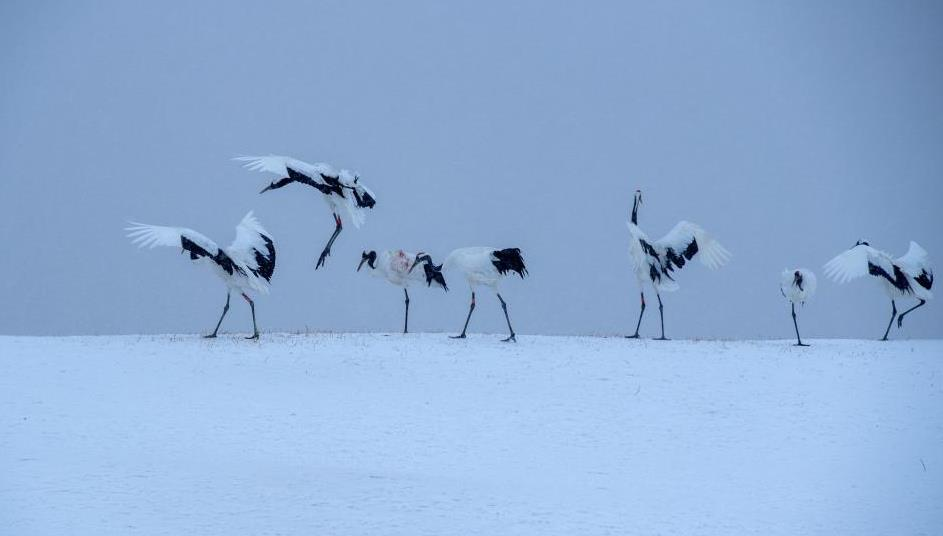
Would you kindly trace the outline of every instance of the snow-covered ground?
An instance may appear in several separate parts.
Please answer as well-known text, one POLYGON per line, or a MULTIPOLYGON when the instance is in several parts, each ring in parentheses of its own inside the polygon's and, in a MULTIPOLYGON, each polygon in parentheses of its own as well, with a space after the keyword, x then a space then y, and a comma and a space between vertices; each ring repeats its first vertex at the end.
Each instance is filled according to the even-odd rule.
POLYGON ((812 348, 797 349, 790 342, 634 341, 621 339, 522 336, 515 346, 481 334, 456 342, 440 334, 402 335, 357 334, 265 335, 259 344, 229 336, 210 341, 191 336, 37 338, 0 336, 0 535, 206 534, 297 534, 489 534, 939 534, 943 529, 943 341, 811 341, 812 348))

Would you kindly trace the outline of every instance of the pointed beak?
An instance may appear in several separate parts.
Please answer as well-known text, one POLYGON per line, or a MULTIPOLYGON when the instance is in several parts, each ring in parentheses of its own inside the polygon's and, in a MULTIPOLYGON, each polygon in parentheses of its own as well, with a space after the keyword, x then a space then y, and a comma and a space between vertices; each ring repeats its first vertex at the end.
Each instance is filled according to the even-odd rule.
POLYGON ((272 189, 272 184, 270 184, 267 186, 258 193, 262 194, 272 189))
POLYGON ((366 257, 362 258, 358 266, 357 270, 358 272, 361 270, 362 266, 367 259, 365 258, 366 257))
POLYGON ((422 261, 417 257, 417 258, 409 269, 409 271, 407 272, 411 273, 416 266, 422 261))

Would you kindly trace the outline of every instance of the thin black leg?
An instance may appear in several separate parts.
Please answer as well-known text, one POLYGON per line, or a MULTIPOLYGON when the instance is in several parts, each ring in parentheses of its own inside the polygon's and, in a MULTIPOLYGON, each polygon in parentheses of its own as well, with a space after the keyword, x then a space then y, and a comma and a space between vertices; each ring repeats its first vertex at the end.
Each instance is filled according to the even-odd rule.
POLYGON ((457 336, 450 336, 450 338, 457 339, 462 338, 466 338, 466 332, 470 319, 475 308, 475 294, 476 293, 472 292, 471 302, 468 314, 461 334, 457 336))
POLYGON ((204 338, 217 338, 218 329, 220 328, 221 324, 229 309, 230 301, 230 294, 231 293, 227 292, 227 299, 223 309, 222 313, 215 329, 212 334, 204 336, 204 338))
POLYGON ((892 298, 892 315, 883 338, 880 340, 887 341, 890 328, 892 326, 897 313, 895 301, 892 298))
POLYGON ((903 319, 907 314, 916 309, 922 306, 927 302, 923 299, 919 299, 919 303, 913 307, 905 311, 898 316, 898 328, 902 328, 903 319))
POLYGON ((644 293, 641 293, 641 308, 638 320, 636 329, 634 335, 630 336, 626 336, 626 338, 632 338, 639 339, 639 331, 640 325, 646 306, 644 295, 644 293))
POLYGON ((405 311, 404 334, 408 333, 408 323, 409 305, 410 301, 407 289, 404 287, 405 301, 405 311))
POLYGON ((665 337, 664 325, 663 312, 663 305, 660 296, 660 294, 656 292, 656 295, 658 299, 661 324, 661 337, 654 339, 657 340, 670 340, 665 337))
POLYGON ((320 255, 320 256, 316 265, 316 269, 317 269, 324 265, 326 260, 326 257, 330 255, 332 246, 338 235, 339 235, 343 228, 341 219, 340 219, 335 212, 334 216, 335 222, 335 229, 327 244, 320 255))
POLYGON ((254 332, 252 336, 245 338, 251 340, 259 338, 259 333, 257 328, 255 310, 254 305, 254 301, 250 299, 247 295, 243 293, 242 296, 247 301, 250 306, 252 316, 253 326, 253 330, 254 332))
POLYGON ((510 322, 508 313, 507 309, 507 305, 499 293, 496 293, 498 297, 505 315, 510 334, 507 338, 503 339, 503 342, 516 342, 516 336, 510 322))
POLYGON ((796 321, 797 316, 795 310, 795 305, 793 302, 792 307, 792 316, 797 337, 797 342, 796 346, 810 346, 807 344, 802 343, 797 324, 797 319, 796 321))

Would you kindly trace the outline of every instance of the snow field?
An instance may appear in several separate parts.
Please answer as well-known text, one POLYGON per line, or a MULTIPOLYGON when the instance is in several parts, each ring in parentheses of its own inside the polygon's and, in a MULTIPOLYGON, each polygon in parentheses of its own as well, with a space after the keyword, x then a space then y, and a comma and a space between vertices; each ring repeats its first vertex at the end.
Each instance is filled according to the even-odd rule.
POLYGON ((520 336, 518 345, 500 343, 497 335, 474 335, 457 342, 441 334, 265 334, 258 344, 230 335, 207 341, 194 335, 48 338, 0 337, 0 534, 372 534, 562 534, 935 534, 943 525, 943 341, 860 341, 810 340, 811 348, 797 349, 788 341, 632 341, 624 339, 520 336))

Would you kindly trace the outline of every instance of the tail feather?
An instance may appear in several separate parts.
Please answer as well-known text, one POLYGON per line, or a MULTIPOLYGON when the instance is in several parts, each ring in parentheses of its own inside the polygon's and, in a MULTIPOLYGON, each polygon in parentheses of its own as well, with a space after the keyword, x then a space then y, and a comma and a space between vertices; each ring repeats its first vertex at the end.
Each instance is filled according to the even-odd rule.
POLYGON ((523 279, 527 274, 527 270, 519 248, 507 248, 509 249, 497 250, 491 253, 494 258, 492 262, 501 275, 506 275, 508 271, 514 271, 523 279))

